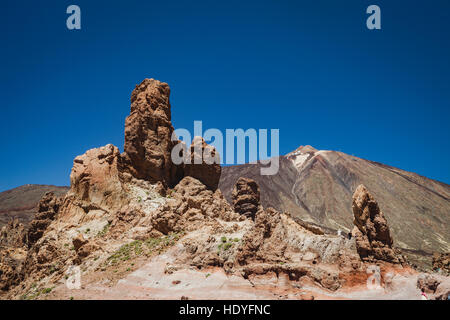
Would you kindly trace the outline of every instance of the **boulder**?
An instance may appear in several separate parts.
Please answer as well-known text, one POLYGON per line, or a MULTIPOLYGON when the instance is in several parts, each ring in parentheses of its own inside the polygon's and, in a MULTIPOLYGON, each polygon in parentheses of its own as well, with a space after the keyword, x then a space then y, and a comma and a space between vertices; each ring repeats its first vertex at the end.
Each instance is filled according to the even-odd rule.
POLYGON ((417 280, 417 288, 421 290, 422 290, 423 288, 426 293, 434 294, 440 284, 440 281, 431 275, 427 274, 420 274, 417 280))
POLYGON ((450 253, 434 253, 432 259, 432 266, 433 270, 438 271, 449 274, 450 272, 450 253))

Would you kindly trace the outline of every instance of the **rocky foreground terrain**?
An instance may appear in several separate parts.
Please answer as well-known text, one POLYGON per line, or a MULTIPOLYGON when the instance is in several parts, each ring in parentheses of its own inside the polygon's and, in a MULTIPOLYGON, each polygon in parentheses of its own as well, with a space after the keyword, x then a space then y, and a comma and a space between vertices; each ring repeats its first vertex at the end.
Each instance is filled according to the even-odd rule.
MULTIPOLYGON (((218 187, 222 169, 219 164, 173 164, 170 155, 172 148, 181 142, 169 139, 174 131, 171 123, 170 90, 167 84, 147 78, 131 94, 131 111, 125 122, 125 145, 123 154, 113 144, 90 150, 74 159, 70 190, 62 197, 49 192, 40 200, 37 213, 27 227, 17 220, 2 227, 0 237, 0 298, 5 299, 314 299, 420 299, 421 288, 433 299, 446 299, 450 291, 450 280, 445 274, 421 274, 411 267, 394 242, 396 233, 370 189, 360 183, 349 197, 348 211, 352 221, 349 235, 331 234, 292 211, 276 209, 262 200, 265 196, 256 179, 246 176, 236 178, 227 201, 218 187)), ((191 147, 199 146, 215 157, 215 150, 198 137, 191 147)), ((435 262, 445 271, 448 266, 448 256, 437 254, 435 262)))

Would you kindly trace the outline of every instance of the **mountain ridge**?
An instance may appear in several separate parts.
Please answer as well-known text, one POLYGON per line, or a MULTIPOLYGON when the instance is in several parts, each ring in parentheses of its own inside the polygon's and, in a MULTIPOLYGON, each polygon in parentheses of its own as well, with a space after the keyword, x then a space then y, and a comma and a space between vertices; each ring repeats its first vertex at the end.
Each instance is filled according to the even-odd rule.
POLYGON ((38 184, 26 184, 18 187, 0 192, 0 228, 11 220, 17 219, 26 225, 32 220, 37 211, 37 204, 46 192, 53 192, 58 196, 65 194, 69 189, 70 187, 38 184))

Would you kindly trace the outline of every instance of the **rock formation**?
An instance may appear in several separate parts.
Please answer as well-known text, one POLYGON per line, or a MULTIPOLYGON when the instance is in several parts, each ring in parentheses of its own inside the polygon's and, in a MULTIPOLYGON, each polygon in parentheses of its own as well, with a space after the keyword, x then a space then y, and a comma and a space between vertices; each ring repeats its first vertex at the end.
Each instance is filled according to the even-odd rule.
POLYGON ((184 164, 184 175, 194 177, 200 181, 213 191, 217 189, 221 174, 220 157, 215 148, 209 145, 200 137, 194 137, 194 138, 190 147, 190 163, 184 164))
POLYGON ((419 289, 423 289, 426 293, 430 293, 434 294, 440 284, 440 281, 431 275, 426 274, 422 274, 418 277, 417 282, 417 288, 419 289))
POLYGON ((440 275, 436 274, 431 275, 429 274, 420 274, 417 278, 416 286, 419 290, 423 290, 427 294, 429 299, 438 300, 448 300, 450 293, 450 277, 444 277, 440 275))
POLYGON ((20 223, 18 219, 14 219, 0 229, 0 246, 19 248, 25 246, 27 242, 27 232, 24 225, 20 223))
POLYGON ((20 273, 21 268, 25 253, 24 251, 18 250, 7 249, 5 250, 0 250, 0 291, 3 290, 3 291, 7 290, 16 285, 20 283, 23 279, 20 273))
POLYGON ((123 174, 124 168, 119 149, 111 144, 106 145, 106 146, 89 150, 84 154, 75 158, 73 167, 70 175, 71 187, 68 196, 78 200, 91 207, 97 207, 106 210, 122 205, 121 199, 124 198, 123 191, 123 174))
POLYGON ((236 183, 232 193, 232 198, 233 204, 235 211, 245 216, 254 220, 256 212, 260 209, 260 194, 259 187, 254 180, 246 178, 240 177, 236 183))
POLYGON ((366 260, 377 259, 397 263, 401 262, 393 248, 393 240, 391 236, 387 222, 382 212, 379 208, 378 204, 373 197, 363 185, 359 185, 355 191, 353 196, 352 205, 355 226, 352 231, 353 238, 355 236, 357 249, 361 259, 366 260))
POLYGON ((58 211, 61 204, 62 200, 61 198, 55 197, 54 193, 48 191, 41 200, 38 205, 38 212, 33 220, 32 220, 28 229, 27 242, 28 246, 30 247, 40 239, 44 233, 46 229, 54 219, 58 211))
POLYGON ((169 86, 165 83, 152 79, 145 79, 142 83, 136 86, 131 95, 131 111, 125 122, 125 134, 124 157, 131 165, 127 168, 135 178, 154 181, 162 181, 169 186, 173 186, 181 179, 182 175, 179 168, 172 163, 171 158, 171 152, 173 147, 178 143, 171 140, 174 129, 171 122, 171 108, 169 100, 170 90, 169 86))
POLYGON ((432 259, 432 266, 433 270, 437 271, 439 270, 445 273, 446 273, 450 274, 450 253, 434 253, 432 259))
MULTIPOLYGON (((231 279, 238 279, 246 283, 268 285, 267 279, 274 279, 274 290, 297 291, 298 299, 315 298, 298 290, 305 285, 335 291, 345 285, 348 277, 355 274, 365 284, 367 274, 355 248, 363 259, 370 258, 396 262, 392 247, 392 242, 386 222, 376 203, 364 187, 359 187, 354 198, 356 248, 353 241, 340 236, 327 234, 322 230, 305 222, 297 222, 288 214, 260 205, 260 188, 253 179, 239 178, 233 191, 233 207, 228 203, 217 186, 221 170, 218 161, 174 165, 170 159, 171 148, 177 143, 170 140, 173 130, 170 120, 169 87, 159 81, 146 79, 133 91, 131 113, 126 122, 125 151, 122 155, 114 145, 88 150, 84 155, 75 158, 71 176, 71 188, 63 199, 47 193, 41 200, 37 214, 26 233, 20 224, 12 223, 6 233, 2 232, 0 244, 9 244, 7 248, 0 247, 0 290, 4 290, 7 298, 38 297, 46 287, 58 292, 66 290, 63 280, 75 266, 83 271, 83 286, 103 287, 105 279, 112 279, 108 286, 114 287, 120 278, 151 262, 160 259, 158 281, 166 281, 166 276, 181 270, 191 273, 200 272, 219 272, 231 279), (15 242, 20 248, 10 247, 15 242)), ((190 147, 192 160, 199 153, 211 153, 211 159, 218 159, 218 153, 198 137, 190 147)), ((177 286, 181 280, 171 279, 169 286, 177 286)))

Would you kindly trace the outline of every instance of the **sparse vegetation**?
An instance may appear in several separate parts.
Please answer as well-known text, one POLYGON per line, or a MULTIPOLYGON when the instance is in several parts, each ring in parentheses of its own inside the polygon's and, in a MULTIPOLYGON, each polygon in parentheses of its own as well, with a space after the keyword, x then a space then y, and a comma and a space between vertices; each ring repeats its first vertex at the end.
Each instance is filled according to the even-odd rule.
POLYGON ((31 287, 32 290, 28 292, 20 297, 23 300, 33 300, 37 298, 43 294, 48 294, 52 291, 54 287, 50 287, 41 289, 37 289, 37 284, 35 283, 33 283, 31 287))
POLYGON ((221 242, 218 246, 218 253, 219 255, 221 250, 226 251, 230 249, 233 245, 233 242, 237 242, 240 240, 236 238, 235 239, 229 238, 227 241, 227 237, 223 236, 222 236, 220 240, 221 242))
POLYGON ((47 294, 51 292, 53 288, 44 288, 42 291, 43 294, 47 294))
POLYGON ((51 265, 49 270, 50 274, 51 274, 57 271, 58 270, 57 266, 53 265, 51 265))
POLYGON ((110 225, 108 222, 103 228, 102 230, 97 233, 98 238, 99 237, 102 237, 106 235, 109 230, 110 225))
POLYGON ((179 240, 183 233, 171 233, 169 235, 157 238, 150 238, 144 241, 136 240, 130 243, 126 244, 121 247, 113 254, 107 259, 106 263, 110 264, 115 265, 122 261, 122 262, 130 260, 132 258, 137 257, 143 255, 149 256, 156 252, 159 254, 163 252, 167 248, 175 244, 179 240))

